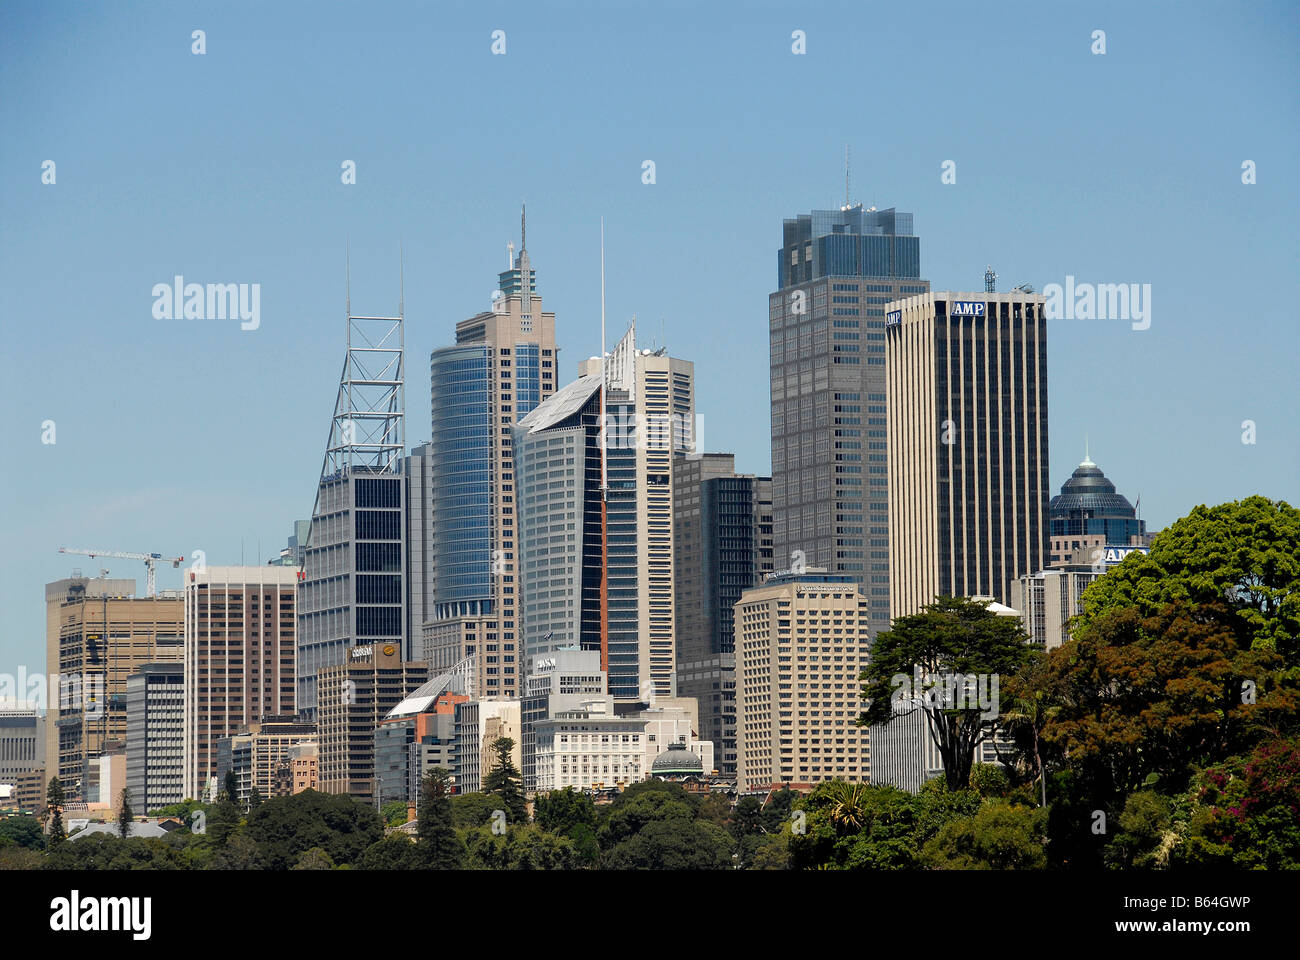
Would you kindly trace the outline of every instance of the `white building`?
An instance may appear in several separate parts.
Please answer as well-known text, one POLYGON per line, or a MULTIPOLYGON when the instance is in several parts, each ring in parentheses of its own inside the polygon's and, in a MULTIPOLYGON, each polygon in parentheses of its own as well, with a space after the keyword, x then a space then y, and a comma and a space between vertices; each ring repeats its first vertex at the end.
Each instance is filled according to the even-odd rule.
POLYGON ((457 704, 455 709, 457 754, 456 779, 457 793, 481 792, 483 779, 490 770, 493 756, 492 743, 500 737, 507 737, 515 741, 510 758, 518 770, 522 762, 521 702, 517 699, 469 701, 457 704))
POLYGON ((618 717, 613 714, 613 697, 592 698, 576 710, 561 712, 535 723, 535 765, 538 793, 572 787, 579 790, 623 787, 643 779, 646 772, 645 721, 636 716, 618 717))

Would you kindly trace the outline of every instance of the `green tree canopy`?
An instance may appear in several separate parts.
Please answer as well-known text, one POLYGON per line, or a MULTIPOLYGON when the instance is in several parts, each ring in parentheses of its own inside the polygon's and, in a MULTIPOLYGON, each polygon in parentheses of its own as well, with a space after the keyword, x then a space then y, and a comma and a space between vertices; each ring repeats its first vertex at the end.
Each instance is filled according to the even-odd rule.
POLYGON ((1040 808, 1017 806, 999 801, 985 802, 972 816, 950 821, 923 847, 922 860, 929 866, 941 869, 972 869, 1005 870, 1044 869, 1047 864, 1045 844, 1046 811, 1040 808))
POLYGON ((307 790, 294 795, 267 800, 249 814, 246 828, 249 837, 254 840, 270 870, 287 870, 294 865, 301 854, 314 847, 322 848, 336 864, 351 864, 370 846, 382 836, 382 824, 376 810, 345 795, 326 794, 313 790, 307 790))
POLYGON ((966 786, 976 749, 992 732, 984 707, 971 695, 962 703, 935 695, 940 686, 927 686, 947 679, 982 675, 990 678, 986 690, 992 694, 992 678, 1013 675, 1035 656, 1017 618, 996 615, 987 604, 962 597, 943 596, 917 614, 896 618, 889 630, 877 636, 867 668, 861 673, 862 695, 869 705, 858 719, 859 724, 888 724, 893 718, 920 708, 925 712, 927 723, 943 760, 948 785, 957 790, 966 786), (915 690, 918 671, 924 690, 915 690))
POLYGON ((1152 616, 1171 603, 1196 606, 1226 604, 1234 613, 1239 634, 1259 648, 1276 650, 1290 667, 1300 666, 1300 511, 1285 502, 1254 496, 1212 507, 1199 506, 1156 536, 1148 554, 1132 553, 1119 566, 1094 582, 1084 593, 1082 623, 1090 623, 1117 609, 1134 607, 1144 616, 1152 616))

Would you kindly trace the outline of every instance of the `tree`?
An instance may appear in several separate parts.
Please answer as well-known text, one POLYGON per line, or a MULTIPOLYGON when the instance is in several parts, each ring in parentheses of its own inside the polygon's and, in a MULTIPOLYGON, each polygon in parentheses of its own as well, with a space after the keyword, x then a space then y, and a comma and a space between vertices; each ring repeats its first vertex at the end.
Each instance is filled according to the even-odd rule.
POLYGON ((783 787, 770 793, 762 811, 763 826, 767 833, 772 834, 778 833, 789 821, 796 801, 800 799, 800 793, 788 787, 783 787))
POLYGON ((250 812, 262 804, 264 799, 258 787, 254 785, 251 789, 248 800, 248 809, 250 812))
POLYGON ((1245 755, 1204 770, 1194 783, 1190 794, 1193 800, 1185 843, 1175 851, 1170 861, 1180 866, 1278 870, 1300 870, 1300 738, 1294 737, 1262 743, 1245 755))
POLYGON ((739 841, 742 837, 764 834, 764 830, 762 814, 762 803, 757 797, 746 796, 739 799, 734 806, 729 826, 733 836, 739 841))
POLYGON ((727 869, 732 866, 732 840, 724 829, 709 821, 667 819, 651 821, 633 835, 612 846, 602 858, 603 865, 608 869, 709 870, 727 869))
POLYGON ((503 870, 554 870, 575 869, 579 864, 579 857, 572 841, 567 838, 542 830, 535 823, 523 826, 510 828, 503 834, 497 834, 486 828, 467 831, 468 864, 471 868, 503 870))
POLYGON ((506 737, 498 737, 491 745, 496 755, 496 759, 491 769, 483 779, 483 789, 485 793, 496 796, 511 825, 524 824, 527 820, 527 812, 520 773, 513 763, 511 753, 515 745, 513 739, 506 737))
POLYGON ((418 817, 418 852, 421 865, 427 869, 462 869, 465 865, 467 854, 465 843, 456 832, 450 799, 450 772, 443 768, 434 768, 426 776, 422 784, 421 799, 418 817))
POLYGON ((255 842, 269 869, 289 870, 304 852, 314 847, 323 849, 336 865, 351 864, 384 833, 378 813, 371 807, 343 794, 324 794, 312 789, 296 794, 267 800, 249 814, 246 827, 247 835, 255 842))
POLYGON ((491 823, 493 811, 500 808, 500 798, 481 792, 451 795, 450 799, 454 825, 458 829, 476 828, 491 823))
POLYGON ((1271 650, 1254 648, 1226 624, 1224 608, 1171 604, 1152 617, 1143 616, 1137 608, 1118 608, 1095 618, 1075 633, 1074 638, 1051 653, 1045 672, 1045 692, 1055 708, 1042 727, 1042 742, 1068 760, 1095 808, 1110 809, 1116 816, 1125 796, 1155 780, 1165 794, 1184 790, 1194 769, 1217 763, 1249 748, 1272 730, 1294 721, 1299 699, 1289 686, 1267 683, 1281 659, 1271 650))
POLYGON ((1045 657, 1034 657, 1016 674, 1005 680, 998 725, 1017 746, 1020 752, 1033 763, 1033 769, 1040 784, 1041 806, 1047 807, 1047 778, 1043 756, 1042 731, 1048 719, 1056 714, 1048 698, 1047 681, 1047 661, 1045 657))
POLYGON ((14 816, 0 819, 0 848, 17 847, 40 851, 46 847, 46 839, 37 820, 27 816, 14 816))
POLYGON ((1004 802, 992 801, 984 804, 972 816, 959 819, 945 825, 923 848, 922 859, 927 865, 941 869, 985 869, 989 870, 1044 869, 1048 863, 1044 846, 1046 810, 1012 805, 1004 802))
POLYGON ((296 871, 303 870, 335 870, 335 863, 328 853, 320 847, 313 847, 300 854, 292 869, 296 871))
POLYGON ((250 836, 241 832, 230 836, 224 846, 215 855, 209 863, 208 870, 238 870, 243 871, 268 869, 288 869, 288 864, 281 865, 281 861, 276 860, 274 867, 269 858, 265 857, 258 843, 250 836))
POLYGON ((876 637, 869 663, 859 678, 864 681, 862 696, 869 704, 858 720, 859 725, 888 724, 893 718, 923 709, 931 735, 942 757, 946 779, 952 790, 966 787, 976 748, 990 736, 989 709, 997 710, 996 694, 987 706, 957 692, 980 676, 985 678, 991 692, 993 679, 1016 672, 1034 656, 1017 618, 1000 616, 989 610, 987 604, 967 598, 943 596, 919 613, 895 619, 890 629, 876 637))
POLYGON ((53 846, 60 844, 66 839, 62 818, 62 813, 65 797, 60 781, 57 776, 51 776, 47 791, 47 807, 50 817, 49 844, 53 846))
POLYGON ((408 805, 405 799, 395 799, 382 804, 380 812, 382 818, 388 827, 398 826, 407 822, 408 805))
POLYGON ((223 790, 225 797, 232 801, 238 801, 238 780, 233 770, 228 770, 225 776, 223 790))
POLYGON ((893 786, 856 784, 843 781, 828 781, 820 784, 797 804, 805 819, 800 832, 792 833, 788 840, 789 864, 793 869, 905 869, 914 865, 916 856, 916 819, 915 800, 911 795, 893 786))
POLYGON ((1278 652, 1289 667, 1300 665, 1300 511, 1285 502, 1254 496, 1212 507, 1199 506, 1155 537, 1148 554, 1132 553, 1119 566, 1094 582, 1084 593, 1081 625, 1089 624, 1118 609, 1133 607, 1144 617, 1152 617, 1171 603, 1195 606, 1224 604, 1233 612, 1232 625, 1246 644, 1278 652))
POLYGON ((407 870, 416 869, 419 864, 416 845, 403 831, 395 831, 374 844, 365 851, 356 863, 356 870, 407 870))
POLYGON ((119 836, 124 839, 130 835, 130 826, 133 820, 133 813, 130 802, 130 794, 128 789, 123 788, 119 795, 119 808, 117 822, 119 836))
POLYGON ((691 798, 679 784, 662 781, 643 781, 630 786, 606 809, 598 833, 601 850, 610 850, 616 845, 637 835, 652 823, 669 822, 680 824, 682 830, 696 818, 696 808, 691 798))
POLYGON ((538 826, 545 831, 566 835, 577 826, 581 824, 591 828, 595 827, 597 819, 595 805, 591 798, 570 787, 564 789, 542 793, 536 795, 534 819, 538 826))

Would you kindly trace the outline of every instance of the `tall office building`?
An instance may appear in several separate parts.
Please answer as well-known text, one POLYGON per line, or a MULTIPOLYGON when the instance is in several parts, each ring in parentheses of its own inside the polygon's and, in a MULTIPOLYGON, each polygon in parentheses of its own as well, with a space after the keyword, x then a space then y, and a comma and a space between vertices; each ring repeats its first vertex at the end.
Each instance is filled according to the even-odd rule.
POLYGON ((126 785, 135 809, 147 813, 184 800, 184 664, 177 662, 143 664, 127 681, 126 785))
POLYGON ((819 210, 784 221, 782 246, 778 253, 778 287, 769 297, 770 369, 774 535, 777 569, 814 565, 856 577, 869 599, 871 634, 888 628, 890 614, 885 399, 884 305, 890 301, 929 291, 929 283, 920 277, 919 238, 912 234, 912 215, 889 209, 880 211, 855 204, 836 210, 819 210))
POLYGON ((402 470, 405 453, 404 424, 404 330, 401 305, 396 317, 354 316, 348 303, 347 348, 300 578, 297 645, 297 712, 306 722, 316 720, 318 671, 347 663, 350 649, 357 645, 407 645, 405 518, 406 493, 402 470))
POLYGON ((74 569, 73 576, 46 584, 45 591, 46 615, 46 647, 45 666, 48 691, 46 698, 46 727, 49 734, 45 737, 43 766, 53 777, 59 770, 59 736, 60 702, 58 677, 63 626, 63 606, 75 598, 125 597, 135 595, 136 580, 127 578, 109 579, 105 570, 100 577, 86 578, 74 569))
POLYGON ((674 521, 678 695, 698 701, 700 739, 714 743, 716 768, 724 778, 736 775, 734 608, 744 591, 760 584, 773 570, 771 479, 735 473, 732 454, 706 454, 694 459, 680 455, 674 458, 674 521))
POLYGON ((375 730, 394 708, 430 679, 428 665, 423 662, 403 661, 400 643, 354 646, 346 663, 323 668, 319 674, 319 716, 318 731, 319 753, 319 788, 322 792, 347 794, 366 803, 373 800, 375 730))
POLYGON ((290 566, 262 565, 258 566, 210 566, 202 571, 190 570, 185 577, 184 796, 198 800, 217 774, 216 742, 267 716, 295 713, 295 654, 299 621, 297 603, 298 570, 290 566))
POLYGON ((468 655, 478 658, 471 695, 481 698, 518 696, 522 674, 516 588, 517 526, 512 426, 556 391, 555 313, 544 311, 526 246, 526 223, 519 254, 499 277, 501 294, 493 302, 493 309, 456 324, 456 345, 435 350, 431 357, 432 436, 428 469, 432 492, 432 609, 426 612, 425 647, 435 672, 448 671, 468 655))
POLYGON ((867 661, 870 608, 853 575, 828 573, 814 568, 801 573, 776 573, 765 583, 746 592, 736 606, 735 620, 737 729, 737 792, 759 794, 784 784, 804 789, 829 779, 869 783, 871 751, 868 731, 855 723, 861 708, 859 676, 867 661))
POLYGON ((608 478, 607 513, 608 549, 606 553, 608 673, 609 691, 616 702, 631 703, 675 695, 675 605, 674 600, 673 457, 678 454, 698 456, 695 445, 694 363, 669 356, 666 348, 637 349, 635 319, 603 365, 599 357, 580 362, 580 376, 606 376, 605 442, 608 478))
POLYGON ((1047 355, 1044 297, 1025 293, 943 293, 911 297, 890 305, 886 328, 889 489, 890 594, 892 617, 914 614, 940 595, 967 596, 984 595, 1006 604, 1014 578, 1042 569, 1047 554, 1048 456, 1047 355))
POLYGON ((183 600, 179 591, 160 591, 156 597, 134 597, 135 581, 75 577, 47 584, 47 638, 54 634, 53 657, 46 674, 62 676, 57 716, 49 728, 48 740, 54 741, 55 762, 46 768, 48 777, 57 775, 69 800, 90 800, 98 796, 99 757, 120 750, 127 733, 127 679, 144 664, 183 659, 183 600))
POLYGON ((1122 549, 1149 545, 1151 538, 1146 532, 1146 523, 1138 518, 1135 507, 1116 488, 1086 453, 1084 459, 1048 505, 1052 567, 1070 563, 1076 551, 1101 551, 1100 559, 1104 561, 1107 547, 1122 549))
POLYGON ((666 351, 636 350, 634 325, 610 355, 605 414, 600 411, 601 375, 599 358, 581 363, 581 376, 520 421, 515 431, 520 537, 519 579, 526 669, 532 673, 538 660, 566 647, 601 651, 610 693, 621 705, 674 696, 673 500, 672 455, 692 450, 694 431, 693 364, 666 356, 666 351), (606 563, 602 565, 601 424, 605 424, 608 491, 605 514, 606 563), (605 604, 602 612, 602 566, 605 572, 605 604))

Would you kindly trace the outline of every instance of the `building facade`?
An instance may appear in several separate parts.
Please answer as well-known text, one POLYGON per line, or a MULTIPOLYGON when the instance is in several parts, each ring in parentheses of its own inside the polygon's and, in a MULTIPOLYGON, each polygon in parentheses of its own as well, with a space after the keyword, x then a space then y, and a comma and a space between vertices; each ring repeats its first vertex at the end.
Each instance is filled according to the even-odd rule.
POLYGON ((499 277, 500 295, 493 300, 493 309, 456 324, 456 345, 432 351, 431 364, 432 437, 429 466, 432 493, 433 549, 432 611, 428 611, 427 654, 436 671, 448 670, 468 655, 478 659, 471 695, 477 698, 517 698, 523 674, 517 603, 517 519, 512 426, 556 391, 558 358, 554 313, 544 311, 526 245, 526 228, 519 255, 499 277))
POLYGON ((136 810, 147 813, 184 800, 184 724, 185 710, 184 663, 174 662, 143 664, 127 681, 126 784, 136 810))
POLYGON ((281 771, 290 770, 294 747, 315 742, 316 728, 314 724, 300 722, 292 715, 266 717, 260 722, 248 724, 233 736, 220 738, 216 746, 218 782, 224 784, 228 773, 234 773, 237 794, 232 799, 242 806, 247 805, 254 790, 264 799, 290 792, 281 787, 282 781, 290 780, 281 771))
POLYGON ((354 647, 347 663, 320 670, 318 685, 319 707, 318 732, 319 754, 318 790, 329 793, 347 794, 363 802, 373 803, 375 729, 394 708, 430 679, 428 663, 403 661, 401 646, 397 643, 354 647))
POLYGON ((47 776, 58 776, 68 800, 89 800, 98 793, 95 783, 102 766, 96 759, 124 744, 127 729, 126 688, 128 677, 145 664, 183 659, 183 598, 178 591, 160 591, 156 597, 134 597, 135 581, 76 577, 46 584, 48 676, 61 676, 57 698, 50 696, 46 755, 54 758, 46 770, 47 776))
POLYGON ((1012 580, 1042 568, 1047 555, 1048 426, 1045 298, 1028 293, 943 293, 912 297, 890 304, 885 333, 888 404, 890 595, 893 618, 915 613, 942 595, 963 596, 986 595, 1006 604, 1012 580))
POLYGON ((515 700, 470 700, 455 704, 456 766, 456 793, 480 792, 483 788, 483 782, 494 764, 496 755, 491 745, 498 737, 506 737, 514 741, 510 757, 516 769, 521 769, 522 753, 521 702, 515 700))
POLYGON ((599 650, 581 650, 573 647, 558 650, 534 660, 533 669, 526 679, 524 696, 521 701, 521 770, 525 795, 534 795, 539 787, 536 756, 536 723, 576 710, 593 698, 604 698, 607 693, 607 674, 602 670, 599 650))
POLYGON ((856 577, 870 603, 872 634, 888 628, 890 618, 888 516, 885 404, 885 305, 893 300, 930 291, 920 274, 919 238, 913 235, 912 214, 851 205, 835 210, 816 210, 784 221, 776 290, 769 297, 773 526, 776 569, 814 566, 856 577))
POLYGON ((762 792, 786 784, 812 785, 832 779, 869 783, 871 755, 868 730, 855 724, 861 709, 859 674, 866 665, 871 625, 870 604, 853 575, 814 570, 775 574, 765 583, 746 592, 736 606, 737 792, 762 792))
POLYGON ((735 695, 734 608, 744 591, 759 584, 773 569, 771 478, 735 473, 732 454, 706 454, 694 459, 680 455, 674 458, 674 522, 677 653, 677 693, 699 701, 699 737, 715 745, 717 768, 721 776, 735 776, 735 695))
POLYGON ((186 572, 184 602, 185 673, 184 686, 184 797, 199 799, 217 776, 216 742, 267 716, 295 713, 295 656, 299 621, 297 603, 298 570, 286 565, 216 566, 186 572))

